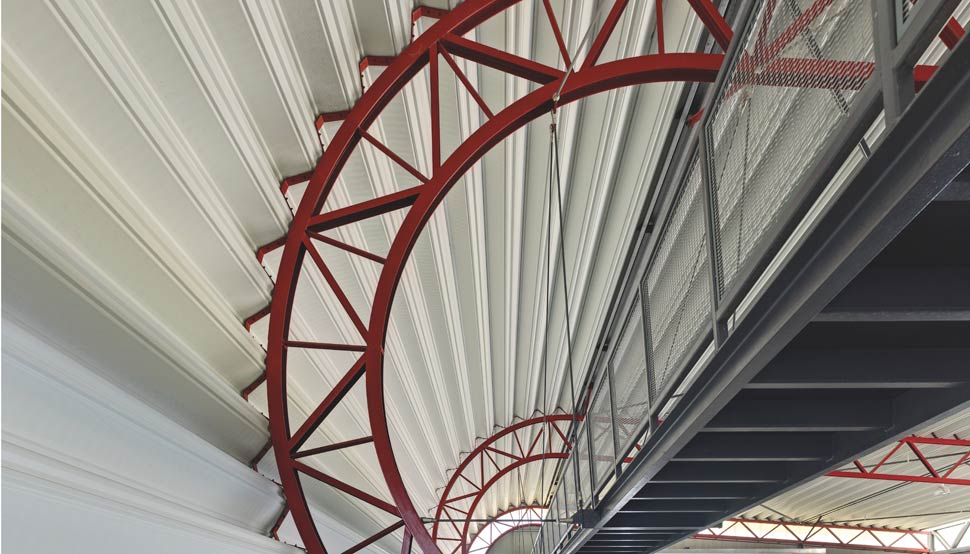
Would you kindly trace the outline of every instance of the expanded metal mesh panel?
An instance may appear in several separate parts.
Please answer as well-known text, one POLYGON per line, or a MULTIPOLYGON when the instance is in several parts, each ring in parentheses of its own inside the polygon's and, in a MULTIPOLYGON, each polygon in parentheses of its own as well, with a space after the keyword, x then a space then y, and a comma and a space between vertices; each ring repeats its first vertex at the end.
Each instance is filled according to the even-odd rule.
POLYGON ((859 91, 872 75, 873 57, 870 1, 835 0, 829 4, 812 0, 779 0, 763 3, 729 75, 714 104, 704 133, 708 154, 706 160, 714 194, 715 247, 722 274, 719 298, 738 280, 765 233, 783 212, 784 205, 845 119, 859 91))
POLYGON ((589 442, 589 425, 584 425, 577 437, 577 442, 573 452, 578 462, 577 467, 578 484, 577 499, 578 505, 581 507, 587 506, 591 497, 590 493, 591 487, 590 459, 589 442))
POLYGON ((562 519, 571 520, 578 508, 576 489, 575 459, 572 455, 566 462, 560 486, 564 493, 563 504, 563 512, 562 519))
POLYGON ((553 526, 548 525, 544 525, 541 530, 542 534, 542 542, 544 546, 544 552, 548 553, 552 552, 555 545, 555 539, 553 531, 553 526))
POLYGON ((606 372, 604 372, 600 380, 600 384, 591 404, 590 410, 587 418, 591 436, 593 469, 596 489, 603 485, 612 474, 616 455, 614 443, 612 409, 609 386, 606 372))
POLYGON ((559 509, 558 514, 559 523, 558 528, 558 535, 560 538, 568 531, 570 519, 567 517, 565 507, 565 491, 561 484, 556 495, 559 509))
POLYGON ((682 368, 684 359, 690 354, 689 349, 696 341, 699 334, 711 326, 711 306, 710 283, 700 166, 696 158, 677 197, 646 278, 646 284, 650 337, 651 405, 664 396, 682 368))
POLYGON ((562 530, 558 522, 559 512, 559 495, 553 497, 553 499, 547 512, 547 519, 553 519, 558 521, 552 522, 546 522, 542 524, 543 530, 551 535, 553 545, 558 543, 562 530))
POLYGON ((613 373, 614 397, 616 417, 616 426, 615 430, 620 451, 616 453, 618 457, 622 457, 630 447, 649 412, 646 348, 641 305, 638 300, 633 306, 619 339, 612 360, 611 369, 613 373))
POLYGON ((556 509, 557 507, 556 518, 560 521, 568 521, 572 514, 569 510, 569 505, 566 499, 566 478, 565 474, 559 482, 559 487, 556 491, 556 509))

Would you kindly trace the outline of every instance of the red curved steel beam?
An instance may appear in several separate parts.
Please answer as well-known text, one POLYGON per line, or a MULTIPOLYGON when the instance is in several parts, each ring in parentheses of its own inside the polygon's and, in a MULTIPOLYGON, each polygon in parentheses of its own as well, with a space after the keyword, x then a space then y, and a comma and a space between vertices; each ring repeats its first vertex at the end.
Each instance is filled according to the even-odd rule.
MULTIPOLYGON (((383 385, 383 351, 391 306, 406 261, 428 219, 460 177, 490 149, 532 120, 553 109, 553 96, 559 91, 558 105, 576 101, 597 93, 631 85, 677 81, 713 82, 724 58, 722 54, 674 53, 647 55, 597 65, 590 64, 566 78, 563 71, 481 45, 460 37, 486 20, 515 4, 519 0, 470 0, 455 8, 392 60, 349 113, 314 170, 287 234, 273 295, 267 347, 267 389, 271 435, 285 496, 308 552, 318 554, 326 552, 310 513, 300 480, 300 474, 318 479, 364 502, 401 517, 408 533, 425 553, 439 551, 410 498, 395 459, 387 426, 383 385), (432 89, 432 122, 438 123, 437 86, 438 58, 440 51, 544 84, 491 117, 445 160, 435 154, 431 176, 418 187, 327 213, 320 213, 349 157, 377 117, 413 77, 430 65, 432 89), (367 325, 357 325, 363 340, 354 344, 322 343, 289 340, 289 330, 295 293, 305 255, 308 251, 325 276, 331 273, 312 250, 311 238, 319 229, 336 227, 407 207, 408 211, 385 259, 367 325), (371 436, 393 504, 383 501, 299 461, 301 441, 311 434, 361 377, 366 374, 366 395, 371 436), (362 352, 360 357, 293 439, 289 426, 286 385, 286 357, 290 347, 362 352)), ((722 26, 723 18, 706 3, 700 2, 701 20, 722 26)), ((432 151, 440 154, 440 132, 435 123, 432 129, 432 151)), ((336 292, 335 279, 326 279, 336 292)), ((353 320, 352 308, 342 302, 353 320)), ((617 0, 618 11, 627 2, 617 0)))
MULTIPOLYGON (((506 475, 512 471, 524 465, 537 462, 542 462, 552 459, 567 459, 569 455, 566 451, 557 453, 551 453, 534 455, 518 460, 496 472, 484 485, 479 493, 474 498, 469 508, 468 513, 473 514, 478 504, 488 490, 506 475)), ((468 532, 471 521, 466 518, 463 526, 459 545, 451 552, 454 553, 460 550, 465 554, 467 554, 469 544, 467 540, 468 532)))
POLYGON ((555 414, 546 416, 539 416, 517 422, 494 433, 466 455, 456 468, 440 496, 432 529, 432 538, 437 541, 443 539, 439 536, 440 528, 439 521, 444 513, 449 515, 454 508, 449 508, 449 504, 475 497, 471 510, 465 512, 465 522, 463 530, 459 532, 461 536, 460 546, 466 543, 468 524, 474 513, 474 508, 487 490, 484 468, 488 459, 491 466, 501 470, 498 460, 512 464, 522 459, 533 457, 541 439, 544 443, 546 453, 553 450, 566 451, 570 446, 566 435, 568 428, 564 430, 558 424, 570 423, 581 418, 568 414, 555 414), (518 453, 498 450, 493 445, 509 435, 514 437, 518 453), (477 489, 474 493, 453 496, 453 491, 460 479, 477 489), (533 427, 538 427, 531 442, 523 440, 519 433, 533 427), (475 474, 476 461, 479 462, 480 472, 475 474), (473 470, 471 475, 465 475, 468 468, 473 470), (560 448, 553 448, 554 444, 560 448))

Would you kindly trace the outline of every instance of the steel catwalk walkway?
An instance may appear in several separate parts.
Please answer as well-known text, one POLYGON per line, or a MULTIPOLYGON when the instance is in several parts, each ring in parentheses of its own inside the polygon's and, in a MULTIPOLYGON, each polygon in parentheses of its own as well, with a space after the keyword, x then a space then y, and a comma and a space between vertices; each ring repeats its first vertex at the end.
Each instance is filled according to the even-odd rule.
MULTIPOLYGON (((772 360, 732 396, 718 412, 640 484, 633 495, 589 534, 579 552, 652 551, 814 477, 841 463, 968 405, 970 398, 970 252, 965 239, 970 236, 970 175, 965 175, 929 206, 772 360)), ((650 467, 643 465, 639 471, 645 475, 650 467)))
POLYGON ((593 508, 577 514, 576 526, 557 551, 589 553, 655 551, 747 509, 946 416, 970 407, 970 173, 970 46, 964 39, 914 100, 898 114, 889 113, 889 125, 880 143, 805 235, 735 326, 721 328, 722 340, 672 411, 648 438, 641 452, 593 508))

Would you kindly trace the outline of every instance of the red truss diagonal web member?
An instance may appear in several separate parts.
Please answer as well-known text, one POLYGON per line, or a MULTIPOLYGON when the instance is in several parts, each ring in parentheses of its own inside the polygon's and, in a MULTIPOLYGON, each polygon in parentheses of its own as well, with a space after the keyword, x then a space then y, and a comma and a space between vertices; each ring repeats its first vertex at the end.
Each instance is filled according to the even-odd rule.
POLYGON ((859 460, 853 462, 854 470, 838 470, 829 472, 827 476, 848 478, 936 484, 943 485, 970 486, 970 479, 955 475, 956 471, 970 461, 970 440, 954 438, 926 437, 912 436, 901 439, 889 452, 873 465, 868 467, 859 460), (914 462, 918 462, 926 472, 922 475, 893 471, 904 459, 908 460, 910 455, 916 456, 914 462), (922 447, 936 447, 939 455, 931 458, 925 454, 922 447), (946 455, 946 460, 935 459, 946 455))

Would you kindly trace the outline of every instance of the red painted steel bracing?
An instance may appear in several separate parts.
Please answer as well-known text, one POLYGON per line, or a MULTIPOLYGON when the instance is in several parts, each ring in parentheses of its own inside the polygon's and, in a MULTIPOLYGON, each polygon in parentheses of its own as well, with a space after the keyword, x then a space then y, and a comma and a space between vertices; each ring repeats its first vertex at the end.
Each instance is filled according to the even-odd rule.
POLYGON ((566 435, 575 417, 567 414, 551 414, 520 421, 500 430, 480 443, 476 448, 466 455, 455 470, 441 494, 432 526, 432 538, 448 552, 466 551, 470 544, 469 537, 470 521, 480 501, 494 484, 513 471, 526 465, 552 459, 565 459, 571 446, 566 435), (456 492, 456 488, 463 483, 471 488, 471 493, 456 492), (503 450, 496 446, 503 441, 515 445, 510 449, 503 450), (451 520, 463 518, 464 522, 460 525, 451 520), (443 518, 450 521, 443 524, 438 521, 443 518))
POLYGON ((705 529, 692 536, 696 539, 785 545, 834 547, 842 549, 869 550, 915 554, 925 554, 931 551, 932 533, 925 531, 872 527, 851 526, 817 522, 804 523, 737 518, 724 521, 719 528, 705 529))
POLYGON ((848 478, 964 486, 970 486, 970 479, 954 477, 955 471, 970 461, 970 440, 951 438, 925 437, 911 436, 901 440, 872 467, 868 467, 859 460, 854 461, 855 470, 840 470, 829 472, 828 476, 848 478), (907 460, 910 455, 914 455, 925 471, 922 475, 894 472, 891 468, 901 461, 905 452, 907 460), (928 458, 921 449, 920 446, 929 446, 946 447, 950 455, 945 462, 928 458))
MULTIPOLYGON (((306 547, 311 554, 327 552, 311 516, 300 478, 316 479, 401 520, 359 543, 358 550, 403 527, 405 539, 402 552, 410 551, 412 538, 422 552, 439 552, 438 544, 425 526, 406 489, 391 445, 384 403, 384 347, 392 302, 404 267, 422 229, 450 189, 474 163, 513 132, 558 106, 616 88, 656 82, 714 82, 723 59, 722 53, 675 53, 663 48, 660 53, 600 63, 603 50, 627 6, 627 0, 615 0, 587 51, 572 53, 574 57, 586 54, 578 70, 568 72, 486 46, 463 36, 483 22, 516 4, 520 0, 468 0, 449 12, 425 10, 414 18, 429 17, 439 20, 394 58, 365 58, 361 64, 387 66, 349 112, 339 114, 344 121, 314 169, 286 237, 272 246, 284 247, 271 306, 267 351, 267 392, 272 443, 289 508, 306 547), (430 84, 431 162, 428 175, 418 170, 373 136, 369 129, 381 113, 412 79, 423 76, 426 69, 430 84), (321 273, 360 336, 358 340, 341 343, 292 340, 289 332, 297 285, 307 253, 321 273), (290 429, 287 400, 287 352, 292 348, 358 352, 359 358, 295 433, 290 429), (418 186, 334 210, 322 212, 344 166, 362 140, 419 180, 418 186), (438 72, 443 59, 486 116, 485 122, 444 159, 442 155, 439 109, 438 72), (312 455, 372 442, 391 499, 380 499, 314 467, 312 455), (321 251, 314 246, 318 241, 381 264, 380 278, 371 303, 369 321, 365 321, 351 304, 321 251), (301 452, 306 441, 364 375, 370 436, 301 452), (491 110, 456 64, 458 58, 537 83, 533 91, 498 111, 491 110), (386 255, 378 255, 326 236, 328 230, 400 210, 405 214, 386 255)), ((731 41, 732 31, 710 0, 676 0, 688 2, 722 49, 731 41)), ((780 60, 774 71, 842 71, 842 66, 819 67, 818 61, 780 60)), ((552 28, 565 68, 572 61, 550 3, 544 1, 542 10, 552 28)), ((510 465, 528 463, 536 454, 521 457, 510 465)), ((770 71, 762 78, 773 79, 770 71)))
MULTIPOLYGON (((880 552, 895 552, 903 554, 925 554, 930 552, 933 543, 932 532, 915 530, 867 526, 856 526, 827 523, 818 521, 805 523, 745 518, 733 518, 724 521, 718 528, 704 529, 693 535, 692 539, 785 545, 802 547, 809 546, 836 547, 840 549, 869 550, 880 552)), ((536 522, 524 521, 513 523, 492 523, 488 525, 502 525, 503 532, 492 539, 492 545, 503 535, 518 529, 535 526, 536 522)), ((496 514, 496 520, 507 513, 526 508, 517 508, 496 514)), ((545 510, 545 506, 529 506, 538 510, 545 510)), ((473 536, 472 544, 476 543, 473 536)))

